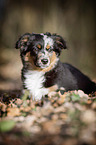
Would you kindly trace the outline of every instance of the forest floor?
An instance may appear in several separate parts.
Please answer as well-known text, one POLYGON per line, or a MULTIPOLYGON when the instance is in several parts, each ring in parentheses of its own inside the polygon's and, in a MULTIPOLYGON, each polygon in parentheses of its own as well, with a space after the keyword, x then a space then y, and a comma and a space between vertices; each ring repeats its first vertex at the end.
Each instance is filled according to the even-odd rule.
POLYGON ((28 96, 28 91, 23 96, 20 89, 21 85, 20 77, 22 65, 20 59, 19 54, 5 49, 0 54, 0 111, 0 145, 96 145, 96 93, 89 95, 84 94, 84 92, 80 90, 76 91, 65 92, 62 90, 60 90, 51 97, 49 95, 44 98, 41 102, 36 102, 31 100, 28 96), (8 92, 4 89, 9 90, 8 92))
POLYGON ((26 90, 25 95, 21 95, 21 91, 17 90, 18 91, 1 91, 0 94, 0 145, 54 145, 96 145, 96 93, 89 95, 84 94, 84 92, 80 90, 76 91, 63 92, 65 91, 63 90, 58 90, 60 91, 54 93, 54 95, 50 97, 50 95, 46 96, 41 102, 36 102, 31 100, 28 96, 28 92, 26 90))

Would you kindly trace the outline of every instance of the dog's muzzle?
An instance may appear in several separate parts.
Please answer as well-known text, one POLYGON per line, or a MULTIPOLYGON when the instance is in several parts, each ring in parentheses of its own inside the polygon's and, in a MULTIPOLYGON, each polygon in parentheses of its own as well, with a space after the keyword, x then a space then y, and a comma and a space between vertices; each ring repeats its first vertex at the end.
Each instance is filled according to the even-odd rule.
POLYGON ((42 60, 41 58, 41 62, 45 65, 48 63, 48 59, 43 58, 42 60))
POLYGON ((42 67, 40 68, 45 68, 49 66, 50 64, 50 59, 49 58, 45 56, 42 56, 38 58, 37 62, 37 66, 42 67))

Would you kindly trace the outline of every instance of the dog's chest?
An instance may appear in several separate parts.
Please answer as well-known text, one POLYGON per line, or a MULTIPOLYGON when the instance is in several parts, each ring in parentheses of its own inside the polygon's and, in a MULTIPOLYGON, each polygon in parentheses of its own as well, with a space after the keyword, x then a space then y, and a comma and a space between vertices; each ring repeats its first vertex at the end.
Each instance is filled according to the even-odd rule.
POLYGON ((29 70, 29 71, 26 72, 24 76, 25 78, 25 79, 24 83, 26 87, 30 92, 32 96, 33 100, 41 100, 42 97, 48 93, 48 89, 46 88, 44 88, 43 84, 45 81, 44 72, 34 71, 29 70))

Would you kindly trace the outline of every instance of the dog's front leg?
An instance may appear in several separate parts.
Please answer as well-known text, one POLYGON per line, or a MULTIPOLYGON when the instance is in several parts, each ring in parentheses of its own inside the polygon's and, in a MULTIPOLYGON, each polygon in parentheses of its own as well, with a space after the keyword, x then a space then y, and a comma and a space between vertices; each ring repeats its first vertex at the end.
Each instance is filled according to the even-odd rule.
POLYGON ((55 91, 59 89, 58 85, 54 85, 48 88, 49 90, 48 97, 50 97, 55 96, 57 92, 55 91))

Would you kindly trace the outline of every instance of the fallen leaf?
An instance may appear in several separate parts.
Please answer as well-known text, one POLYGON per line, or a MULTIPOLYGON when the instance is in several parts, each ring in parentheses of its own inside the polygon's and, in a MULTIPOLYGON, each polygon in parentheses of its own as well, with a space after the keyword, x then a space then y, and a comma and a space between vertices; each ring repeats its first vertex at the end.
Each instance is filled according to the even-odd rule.
POLYGON ((20 109, 18 108, 8 108, 7 111, 7 116, 13 116, 11 117, 18 116, 20 115, 20 109))

